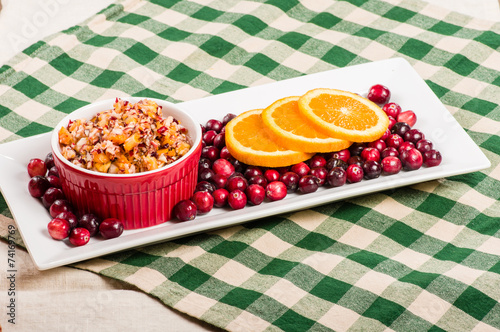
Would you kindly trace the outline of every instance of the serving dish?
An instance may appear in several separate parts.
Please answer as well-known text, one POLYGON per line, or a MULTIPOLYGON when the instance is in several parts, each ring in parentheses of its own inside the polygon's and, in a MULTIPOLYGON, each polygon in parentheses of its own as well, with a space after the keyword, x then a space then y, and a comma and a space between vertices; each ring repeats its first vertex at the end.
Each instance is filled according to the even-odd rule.
MULTIPOLYGON (((112 217, 120 219, 126 229, 134 229, 147 227, 159 224, 171 218, 171 212, 174 206, 181 200, 190 198, 195 189, 198 175, 198 162, 201 154, 202 144, 201 140, 202 136, 200 125, 189 114, 172 103, 152 98, 146 98, 157 104, 162 110, 163 118, 170 116, 177 120, 187 129, 191 145, 191 149, 183 156, 177 160, 167 165, 154 170, 129 174, 111 174, 88 170, 73 164, 66 159, 61 153, 58 130, 52 131, 51 144, 51 150, 60 176, 62 187, 67 198, 80 213, 92 212, 102 219, 112 217)), ((58 123, 55 128, 66 127, 70 121, 74 121, 78 119, 91 119, 97 114, 113 108, 114 100, 103 100, 85 106, 69 114, 58 123)), ((134 104, 146 99, 139 97, 120 98, 134 104)))
POLYGON ((169 221, 162 224, 142 229, 125 231, 120 237, 109 240, 94 238, 85 246, 73 247, 52 239, 45 229, 50 217, 44 207, 28 194, 27 185, 29 178, 25 167, 32 157, 44 157, 50 151, 50 134, 44 134, 0 145, 0 188, 14 218, 24 242, 37 268, 44 270, 132 248, 226 227, 269 216, 308 208, 353 197, 455 175, 473 172, 490 167, 490 162, 408 62, 401 57, 308 75, 181 103, 181 107, 201 123, 213 118, 220 119, 227 113, 241 113, 247 110, 265 107, 280 98, 301 94, 313 88, 324 87, 336 88, 364 94, 373 84, 382 83, 391 89, 391 100, 399 103, 404 110, 411 109, 417 114, 418 120, 415 127, 421 129, 443 155, 443 161, 439 166, 382 177, 336 188, 320 188, 317 192, 304 195, 291 193, 282 201, 264 203, 258 206, 248 206, 241 210, 234 210, 215 208, 209 213, 188 222, 169 221), (464 154, 469 158, 462 158, 464 154))

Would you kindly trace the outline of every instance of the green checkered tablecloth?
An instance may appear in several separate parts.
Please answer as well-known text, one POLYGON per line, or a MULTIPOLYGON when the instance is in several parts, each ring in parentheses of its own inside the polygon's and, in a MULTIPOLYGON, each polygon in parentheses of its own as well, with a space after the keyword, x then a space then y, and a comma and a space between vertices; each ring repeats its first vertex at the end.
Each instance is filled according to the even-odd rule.
MULTIPOLYGON (((262 331, 350 330, 395 331, 447 330, 452 331, 488 331, 500 329, 500 106, 500 23, 478 20, 415 0, 322 1, 310 0, 216 0, 212 1, 134 0, 117 2, 85 22, 40 41, 23 51, 0 69, 0 143, 50 131, 65 114, 93 101, 124 95, 156 97, 179 102, 312 73, 394 57, 406 58, 491 161, 492 166, 486 170, 359 197, 302 211, 259 220, 234 227, 114 254, 82 263, 76 267, 131 284, 177 310, 227 330, 262 331)), ((0 210, 4 216, 11 216, 4 200, 0 196, 0 210)))

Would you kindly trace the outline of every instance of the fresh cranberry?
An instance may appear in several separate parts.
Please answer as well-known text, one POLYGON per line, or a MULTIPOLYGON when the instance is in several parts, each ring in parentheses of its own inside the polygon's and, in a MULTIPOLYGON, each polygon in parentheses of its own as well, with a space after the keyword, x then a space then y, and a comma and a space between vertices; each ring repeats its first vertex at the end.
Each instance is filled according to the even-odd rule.
POLYGON ((319 187, 318 180, 315 176, 311 175, 306 175, 302 177, 299 179, 298 189, 300 192, 305 194, 310 193, 317 191, 318 187, 319 187))
POLYGON ((88 243, 90 239, 90 235, 88 230, 82 227, 78 227, 71 230, 69 236, 69 242, 75 246, 82 246, 88 243))
POLYGON ((262 175, 254 175, 256 176, 252 176, 248 181, 248 184, 257 184, 263 186, 261 187, 266 187, 268 182, 266 178, 262 175))
POLYGON ((62 240, 68 237, 71 229, 69 222, 67 220, 59 218, 54 218, 48 223, 47 227, 49 234, 53 239, 58 240, 62 240))
POLYGON ((393 127, 391 130, 391 132, 400 136, 403 138, 405 135, 411 128, 407 123, 403 122, 397 122, 393 127))
POLYGON ((426 167, 432 167, 437 166, 440 164, 442 160, 442 156, 440 152, 436 150, 432 149, 430 150, 425 152, 424 155, 424 162, 423 162, 426 167))
POLYGON ((203 169, 199 172, 198 177, 198 181, 212 181, 213 177, 215 176, 215 172, 211 169, 203 169))
POLYGON ((374 148, 381 152, 386 148, 386 144, 384 140, 383 139, 379 139, 369 143, 366 145, 370 148, 374 148))
POLYGON ((385 144, 385 141, 389 136, 391 134, 391 130, 389 127, 380 138, 380 139, 384 141, 385 144))
POLYGON ((379 84, 378 84, 371 86, 368 92, 367 98, 371 101, 377 104, 384 104, 388 102, 389 102, 391 94, 389 89, 383 85, 379 84))
POLYGON ((101 221, 95 214, 90 213, 86 213, 80 217, 78 223, 78 227, 80 227, 84 228, 88 230, 91 237, 97 234, 97 233, 99 229, 99 225, 101 221))
POLYGON ((118 219, 116 218, 107 218, 100 223, 99 227, 99 231, 102 236, 106 239, 110 239, 118 237, 123 233, 124 227, 123 223, 118 219))
POLYGON ((212 162, 207 158, 200 158, 198 164, 198 174, 200 174, 202 170, 207 169, 211 169, 212 162))
POLYGON ((420 140, 425 139, 425 134, 424 136, 423 132, 418 129, 411 129, 405 133, 404 138, 405 141, 411 142, 414 144, 415 144, 420 140))
POLYGON ((290 171, 281 175, 280 180, 280 181, 284 183, 287 189, 287 192, 294 192, 296 191, 298 187, 298 183, 300 178, 296 173, 290 171))
POLYGON ((41 176, 35 176, 30 179, 30 180, 28 184, 28 190, 31 196, 37 198, 41 198, 45 193, 47 189, 51 187, 50 183, 45 177, 41 176))
POLYGON ((228 122, 236 117, 236 115, 231 113, 229 113, 225 115, 222 120, 222 124, 225 126, 228 122))
POLYGON ((400 158, 403 168, 404 169, 408 171, 415 170, 419 169, 422 166, 423 162, 423 158, 421 152, 414 148, 413 149, 405 150, 400 152, 400 158))
POLYGON ((206 130, 208 131, 212 130, 218 133, 222 129, 223 125, 224 124, 220 121, 215 119, 209 119, 205 125, 206 130))
POLYGON ((191 199, 195 204, 197 208, 198 214, 205 214, 211 211, 213 207, 214 201, 213 197, 210 192, 206 191, 199 191, 194 193, 191 199))
POLYGON ((46 156, 44 161, 47 169, 49 169, 55 166, 54 158, 52 152, 49 152, 46 156))
POLYGON ((228 160, 231 162, 235 169, 235 174, 236 172, 240 173, 244 172, 246 168, 246 165, 241 162, 240 161, 236 159, 231 159, 233 160, 228 160))
POLYGON ((433 149, 433 144, 430 140, 426 139, 422 139, 418 141, 415 146, 422 154, 433 149))
POLYGON ((372 179, 377 178, 380 176, 382 169, 380 163, 377 161, 372 160, 368 160, 363 164, 363 168, 364 178, 367 179, 372 179))
POLYGON ((407 123, 410 127, 413 127, 415 124, 417 120, 416 114, 412 111, 410 110, 408 111, 402 112, 398 115, 397 120, 399 122, 403 122, 407 123))
POLYGON ((230 153, 226 146, 220 150, 220 158, 230 160, 234 159, 230 153))
POLYGON ((392 116, 393 118, 397 118, 401 111, 401 106, 396 103, 392 102, 388 103, 386 103, 382 108, 384 111, 388 116, 392 116))
POLYGON ((50 168, 49 167, 47 175, 49 176, 52 175, 58 177, 59 177, 59 172, 56 166, 54 166, 50 168))
POLYGON ((245 192, 249 202, 253 205, 260 205, 264 200, 266 196, 265 188, 261 186, 256 184, 252 184, 250 185, 249 185, 245 192))
POLYGON ((219 174, 227 178, 232 175, 235 171, 234 167, 228 160, 224 159, 218 159, 214 161, 212 165, 212 170, 216 173, 214 174, 219 174))
POLYGON ((42 197, 42 204, 43 204, 45 208, 49 209, 50 207, 56 200, 65 198, 63 191, 59 188, 53 187, 49 187, 46 191, 42 197))
POLYGON ((215 190, 212 195, 214 199, 214 206, 219 208, 223 207, 227 205, 229 193, 226 189, 222 188, 215 190))
POLYGON ((408 150, 414 148, 415 148, 415 146, 412 142, 406 141, 402 143, 398 149, 399 154, 404 150, 408 150))
POLYGON ((59 214, 63 212, 70 211, 72 211, 72 208, 70 204, 67 200, 63 199, 59 199, 54 201, 52 205, 50 206, 49 211, 51 217, 54 218, 59 214))
POLYGON ((45 176, 46 172, 47 172, 47 168, 44 160, 38 158, 34 158, 29 161, 29 162, 27 166, 28 175, 31 177, 38 176, 45 176))
POLYGON ((393 147, 388 147, 384 149, 381 154, 381 158, 383 159, 390 156, 397 157, 399 156, 399 153, 397 149, 393 147))
POLYGON ((374 148, 366 147, 362 152, 361 157, 366 161, 370 160, 377 161, 380 159, 380 153, 378 149, 374 148))
POLYGON ((244 173, 244 177, 248 179, 255 176, 263 176, 263 172, 261 168, 257 166, 248 166, 244 173))
POLYGON ((366 146, 364 143, 354 143, 349 147, 350 157, 354 156, 358 156, 361 155, 362 152, 366 146))
POLYGON ((195 188, 195 192, 201 191, 205 191, 211 193, 217 189, 215 184, 208 181, 201 181, 197 183, 195 188))
POLYGON ((217 132, 213 130, 209 130, 205 132, 202 137, 203 143, 204 141, 206 145, 213 145, 214 138, 217 136, 217 132))
POLYGON ((316 154, 318 155, 314 155, 309 161, 309 167, 312 169, 318 167, 325 167, 326 163, 326 161, 324 157, 320 155, 316 154))
POLYGON ((290 171, 290 166, 281 166, 283 167, 279 167, 275 168, 280 174, 281 175, 282 175, 287 172, 290 171))
POLYGON ((248 185, 248 181, 242 176, 238 175, 239 176, 233 176, 229 178, 227 183, 226 188, 229 192, 231 192, 238 189, 242 191, 245 191, 248 185))
MULTIPOLYGON (((349 165, 348 162, 341 159, 334 158, 330 158, 332 159, 328 160, 326 167, 327 170, 330 170, 336 167, 342 167, 345 171, 349 165)), ((354 157, 356 157, 355 155, 354 157)))
POLYGON ((226 143, 225 142, 225 135, 224 133, 220 133, 216 135, 213 140, 213 145, 220 150, 224 148, 226 143))
POLYGON ((70 211, 66 211, 57 215, 56 218, 64 219, 64 220, 68 221, 69 224, 71 229, 72 229, 78 226, 78 219, 74 213, 70 211))
POLYGON ((310 167, 305 163, 303 161, 292 166, 290 170, 298 175, 300 176, 298 177, 302 177, 308 174, 310 170, 310 167))
POLYGON ((391 134, 386 140, 386 144, 388 147, 392 147, 396 149, 398 149, 404 141, 403 139, 400 135, 396 134, 391 134))
POLYGON ((287 194, 287 187, 283 182, 279 181, 273 181, 266 186, 266 197, 273 201, 281 200, 285 198, 287 194))
POLYGON ((46 178, 49 182, 51 186, 57 188, 62 188, 60 178, 53 175, 48 175, 46 178))
POLYGON ((205 146, 202 150, 201 156, 208 159, 213 162, 214 161, 218 159, 219 159, 220 153, 219 149, 218 149, 214 146, 205 146))
POLYGON ((388 116, 389 122, 388 129, 391 130, 392 130, 392 129, 397 122, 397 120, 391 116, 388 116))
POLYGON ((212 177, 212 182, 217 189, 224 188, 226 187, 228 179, 224 176, 219 174, 215 174, 213 178, 212 177))
MULTIPOLYGON (((220 153, 220 158, 228 160, 231 164, 233 164, 234 167, 236 162, 237 162, 236 158, 235 158, 231 155, 226 156, 228 157, 223 157, 222 153, 221 155, 220 153)), ((227 148, 226 147, 224 148, 223 149, 223 150, 227 148)), ((235 166, 235 170, 236 172, 236 168, 235 166)))
POLYGON ((241 172, 237 171, 235 171, 228 179, 228 180, 234 177, 243 177, 244 179, 244 175, 241 172))
POLYGON ((351 154, 349 149, 345 149, 337 152, 334 152, 331 157, 334 158, 342 160, 345 162, 350 158, 351 154))
POLYGON ((347 179, 346 175, 346 171, 341 167, 334 167, 329 171, 327 175, 326 182, 332 187, 339 187, 345 184, 347 179))
POLYGON ((177 203, 174 207, 172 213, 174 217, 181 221, 187 221, 195 219, 197 215, 197 208, 194 202, 186 199, 187 200, 182 200, 177 203))
POLYGON ((236 190, 230 192, 228 198, 228 205, 234 210, 243 209, 246 205, 247 201, 247 197, 245 193, 241 190, 240 189, 236 189, 236 190))
POLYGON ((385 175, 391 175, 399 173, 402 167, 402 165, 400 159, 394 156, 388 156, 383 159, 382 160, 381 164, 382 168, 382 173, 385 175))
POLYGON ((279 180, 280 176, 280 174, 277 170, 271 169, 269 169, 264 172, 264 176, 268 183, 279 180))
POLYGON ((328 172, 327 172, 326 168, 322 167, 316 167, 311 169, 310 174, 311 175, 317 178, 318 184, 320 186, 321 186, 325 183, 328 172))
POLYGON ((348 161, 348 165, 352 165, 355 164, 361 167, 362 167, 363 162, 363 158, 360 156, 351 156, 348 161))
POLYGON ((364 176, 362 167, 356 164, 351 164, 348 168, 346 172, 346 176, 347 180, 350 183, 354 183, 359 182, 363 179, 363 175, 364 176))

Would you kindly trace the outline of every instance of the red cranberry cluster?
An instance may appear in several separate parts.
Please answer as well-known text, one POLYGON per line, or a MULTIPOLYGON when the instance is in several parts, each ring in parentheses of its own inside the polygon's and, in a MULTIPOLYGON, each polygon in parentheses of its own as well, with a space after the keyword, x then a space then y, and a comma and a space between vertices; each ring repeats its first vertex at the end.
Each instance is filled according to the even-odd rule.
POLYGON ((424 133, 413 127, 416 122, 416 114, 410 110, 403 112, 400 105, 390 101, 390 89, 378 84, 370 88, 367 98, 380 105, 390 119, 390 126, 380 139, 369 143, 355 143, 350 148, 337 152, 316 154, 309 160, 287 167, 267 168, 243 164, 232 156, 225 145, 225 125, 236 116, 228 113, 222 120, 211 119, 202 127, 203 137, 203 147, 199 165, 197 186, 191 199, 181 201, 174 207, 173 216, 182 221, 192 220, 198 215, 206 214, 216 207, 220 208, 227 207, 235 210, 243 208, 248 205, 258 205, 265 201, 274 201, 284 199, 287 193, 298 192, 304 194, 315 192, 321 186, 338 187, 348 183, 353 183, 398 173, 402 170, 407 171, 416 170, 423 166, 430 167, 440 165, 442 158, 440 152, 434 149, 431 141, 425 138, 424 133))
POLYGON ((50 215, 53 219, 48 223, 47 228, 50 235, 53 239, 62 240, 69 238, 69 242, 76 246, 82 246, 89 242, 90 237, 100 234, 104 238, 108 239, 117 237, 121 235, 124 229, 121 221, 115 218, 109 218, 102 221, 95 215, 91 213, 82 214, 79 218, 75 213, 72 206, 66 199, 61 187, 58 171, 54 163, 53 156, 50 152, 44 159, 36 158, 31 159, 27 166, 28 173, 31 178, 28 184, 28 189, 31 196, 40 199, 43 205, 48 211, 50 215))

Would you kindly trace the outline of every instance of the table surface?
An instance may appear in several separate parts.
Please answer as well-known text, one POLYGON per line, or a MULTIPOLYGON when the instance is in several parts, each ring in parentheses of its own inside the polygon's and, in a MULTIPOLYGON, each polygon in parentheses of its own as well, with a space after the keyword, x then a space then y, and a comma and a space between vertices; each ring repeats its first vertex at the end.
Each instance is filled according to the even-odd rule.
MULTIPOLYGON (((4 63, 18 52, 46 36, 73 26, 77 22, 81 22, 115 1, 109 0, 88 0, 58 1, 54 0, 50 1, 26 0, 27 1, 2 0, 3 8, 0 21, 0 44, 4 45, 0 50, 0 64, 4 63)), ((473 0, 426 0, 430 3, 478 18, 496 21, 500 21, 500 15, 499 4, 497 0, 483 0, 479 1, 473 0)))
MULTIPOLYGON (((115 322, 112 326, 128 326, 130 330, 136 330, 141 327, 154 332, 158 326, 168 327, 168 331, 216 331, 214 327, 189 317, 169 308, 155 299, 123 283, 91 273, 67 267, 41 272, 35 269, 27 253, 20 250, 17 252, 19 264, 24 265, 18 277, 19 315, 19 325, 15 328, 20 331, 37 330, 42 326, 53 326, 51 320, 74 319, 81 331, 91 331, 93 326, 111 327, 109 317, 113 317, 115 322), (143 318, 147 316, 156 317, 153 325, 143 318)), ((2 0, 3 8, 0 14, 0 42, 4 45, 0 50, 0 64, 4 63, 24 48, 51 34, 67 28, 91 16, 114 1, 108 0, 74 0, 70 1, 2 0)), ((495 0, 428 0, 429 2, 483 19, 500 21, 499 3, 495 0)), ((0 303, 4 303, 7 294, 1 288, 0 303)), ((6 251, 6 244, 1 242, 0 252, 6 251)), ((2 255, 1 272, 6 271, 2 255)), ((5 328, 4 316, 0 321, 5 328)))

